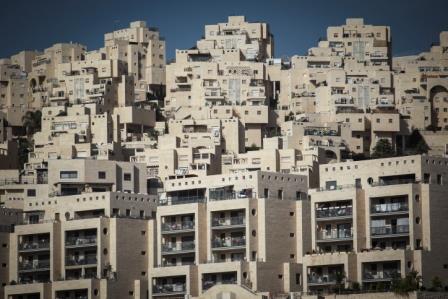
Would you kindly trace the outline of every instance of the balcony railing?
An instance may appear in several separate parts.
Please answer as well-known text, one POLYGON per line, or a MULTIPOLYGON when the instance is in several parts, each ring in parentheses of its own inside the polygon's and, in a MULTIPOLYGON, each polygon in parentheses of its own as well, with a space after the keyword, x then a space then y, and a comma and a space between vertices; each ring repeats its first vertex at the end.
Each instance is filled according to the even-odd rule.
POLYGON ((352 229, 338 229, 340 230, 323 231, 319 231, 317 235, 317 239, 318 241, 335 240, 348 240, 352 238, 353 237, 353 233, 352 229))
POLYGON ((66 263, 65 261, 66 266, 70 266, 87 265, 96 265, 97 263, 97 257, 95 256, 78 257, 72 256, 68 256, 66 259, 66 263))
POLYGON ((43 240, 45 241, 31 242, 24 242, 20 244, 19 245, 19 249, 20 251, 35 250, 49 250, 50 244, 49 240, 43 240))
POLYGON ((401 276, 400 271, 397 269, 390 269, 386 270, 381 271, 383 272, 364 271, 363 276, 363 280, 390 280, 401 276))
POLYGON ((328 274, 330 275, 308 275, 308 283, 311 284, 336 284, 338 280, 338 279, 337 275, 333 274, 328 274))
POLYGON ((214 227, 229 226, 234 226, 245 225, 245 217, 243 216, 234 216, 236 217, 224 218, 213 218, 212 222, 212 226, 214 227))
POLYGON ((371 227, 371 235, 375 236, 400 234, 405 234, 409 233, 409 225, 398 225, 394 226, 387 226, 375 227, 371 227))
POLYGON ((75 237, 67 238, 65 242, 65 245, 68 246, 83 246, 87 245, 88 246, 95 245, 97 242, 97 238, 96 236, 92 236, 90 237, 75 237))
POLYGON ((190 230, 194 229, 195 225, 194 221, 184 221, 180 223, 163 223, 162 226, 162 232, 172 232, 186 230, 190 230))
POLYGON ((215 281, 207 280, 204 281, 202 286, 203 288, 203 290, 207 290, 217 284, 237 284, 237 279, 235 278, 231 278, 233 279, 226 279, 219 282, 215 281))
POLYGON ((374 204, 371 208, 371 213, 379 213, 377 214, 384 213, 390 213, 397 212, 408 211, 408 206, 407 202, 398 202, 396 203, 378 204, 374 204))
POLYGON ((241 247, 246 245, 246 241, 245 237, 239 237, 235 238, 221 239, 216 239, 212 241, 212 247, 215 248, 226 248, 237 247, 241 247))
POLYGON ((35 271, 44 270, 49 270, 50 268, 50 261, 48 260, 37 260, 35 261, 29 262, 25 262, 19 263, 19 271, 24 271, 37 270, 35 271))
POLYGON ((378 182, 374 182, 370 184, 372 187, 381 186, 397 185, 404 184, 415 184, 419 183, 419 182, 413 179, 394 179, 392 180, 382 180, 378 182))
MULTIPOLYGON (((238 199, 255 198, 255 192, 232 192, 221 194, 220 193, 214 194, 211 192, 209 196, 209 200, 212 201, 229 200, 238 199)), ((238 163, 236 164, 241 164, 239 163, 238 163)))
POLYGON ((195 249, 195 242, 193 241, 186 241, 184 242, 175 243, 167 244, 162 244, 162 253, 173 253, 185 251, 191 251, 195 249))
POLYGON ((184 283, 175 283, 171 284, 157 285, 153 286, 153 294, 170 294, 185 293, 186 291, 186 284, 184 283))
POLYGON ((159 200, 159 205, 175 205, 180 204, 197 203, 204 202, 206 201, 206 197, 202 196, 187 196, 183 197, 174 197, 162 199, 159 200))
POLYGON ((341 217, 345 217, 352 216, 352 208, 353 207, 350 206, 346 207, 330 207, 327 209, 320 209, 316 210, 316 218, 324 218, 341 217))

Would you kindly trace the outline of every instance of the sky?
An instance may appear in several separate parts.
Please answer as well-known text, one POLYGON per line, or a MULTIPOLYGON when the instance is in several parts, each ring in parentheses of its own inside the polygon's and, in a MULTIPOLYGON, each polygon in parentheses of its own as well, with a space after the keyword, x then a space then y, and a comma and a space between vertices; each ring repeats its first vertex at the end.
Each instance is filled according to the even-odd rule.
POLYGON ((104 33, 127 27, 131 21, 140 20, 146 21, 148 26, 159 28, 161 36, 166 38, 168 59, 173 58, 176 49, 186 49, 192 47, 204 32, 204 25, 226 22, 228 15, 245 15, 247 20, 253 22, 260 21, 268 23, 274 36, 276 57, 303 55, 310 48, 317 45, 318 38, 326 36, 326 27, 342 25, 348 17, 363 17, 366 24, 390 26, 392 31, 393 49, 394 56, 411 55, 428 50, 432 43, 438 43, 440 31, 448 30, 448 0, 314 0, 310 1, 294 0, 207 0, 120 0, 44 0, 36 1, 2 0, 0 12, 0 57, 8 57, 22 50, 42 50, 58 42, 77 42, 87 46, 88 50, 94 50, 103 46, 104 33))

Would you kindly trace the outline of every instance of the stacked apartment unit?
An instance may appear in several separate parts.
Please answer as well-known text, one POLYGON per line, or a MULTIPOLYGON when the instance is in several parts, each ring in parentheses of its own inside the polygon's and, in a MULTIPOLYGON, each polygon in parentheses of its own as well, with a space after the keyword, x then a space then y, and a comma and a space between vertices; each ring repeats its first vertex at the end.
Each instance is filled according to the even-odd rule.
POLYGON ((142 21, 132 22, 130 27, 105 34, 103 48, 91 51, 76 43, 57 44, 41 52, 24 51, 0 62, 0 299, 201 298, 314 298, 358 288, 362 292, 392 291, 395 282, 416 271, 422 276, 421 285, 429 289, 437 276, 448 291, 448 261, 444 249, 448 243, 446 233, 448 160, 444 146, 446 83, 447 32, 441 33, 439 46, 417 56, 392 58, 390 27, 366 25, 362 19, 347 19, 346 24, 328 28, 326 37, 304 55, 285 60, 275 58, 273 35, 265 22, 249 22, 242 16, 230 16, 226 22, 206 26, 204 37, 189 50, 176 50, 174 62, 166 65, 165 42, 157 30, 142 21), (408 155, 369 160, 379 140, 388 140, 393 150, 403 153, 416 128, 420 131, 433 155, 408 155), (24 144, 28 144, 26 162, 20 166, 18 156, 24 158, 24 144), (31 127, 38 110, 41 115, 38 128, 31 127))

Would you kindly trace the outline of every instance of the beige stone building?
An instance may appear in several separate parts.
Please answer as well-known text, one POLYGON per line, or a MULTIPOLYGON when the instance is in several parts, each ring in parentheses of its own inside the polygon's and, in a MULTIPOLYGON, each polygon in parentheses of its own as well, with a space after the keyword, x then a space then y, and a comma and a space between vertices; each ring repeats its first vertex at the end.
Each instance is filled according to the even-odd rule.
POLYGON ((375 289, 390 286, 391 281, 398 276, 403 277, 412 270, 418 271, 423 277, 423 285, 429 287, 434 276, 445 280, 447 276, 447 268, 443 256, 445 240, 441 231, 444 221, 444 177, 446 177, 446 159, 423 156, 406 156, 404 157, 329 164, 320 166, 320 178, 321 188, 311 192, 311 217, 312 251, 304 256, 303 271, 307 277, 304 281, 304 290, 311 292, 329 290, 339 282, 348 286, 354 282, 358 282, 366 289, 375 289))

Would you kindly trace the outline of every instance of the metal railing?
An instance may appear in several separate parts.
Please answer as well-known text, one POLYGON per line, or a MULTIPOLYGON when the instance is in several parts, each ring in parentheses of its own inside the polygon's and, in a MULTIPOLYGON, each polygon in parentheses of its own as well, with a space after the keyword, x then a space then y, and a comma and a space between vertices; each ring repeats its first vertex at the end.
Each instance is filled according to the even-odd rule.
POLYGON ((398 202, 394 203, 378 204, 373 204, 371 208, 371 213, 387 213, 404 211, 408 211, 408 206, 407 202, 398 202))
POLYGON ((36 261, 29 262, 25 262, 19 263, 19 270, 45 270, 50 268, 50 261, 48 260, 34 260, 36 261))
POLYGON ((316 218, 324 218, 337 217, 341 217, 352 216, 352 206, 348 206, 346 207, 331 207, 324 209, 317 209, 316 212, 316 218))
POLYGON ((66 259, 66 263, 65 261, 66 266, 88 265, 96 265, 97 263, 97 257, 95 256, 78 257, 72 256, 68 256, 66 259))
POLYGON ((190 230, 195 228, 195 224, 194 221, 183 221, 180 223, 162 223, 162 232, 168 232, 186 230, 190 230))
POLYGON ((372 271, 364 271, 363 276, 363 280, 386 280, 393 279, 399 277, 401 277, 401 274, 399 270, 397 269, 392 269, 388 270, 384 270, 381 272, 376 272, 376 273, 372 271))
POLYGON ((233 216, 235 217, 225 218, 213 218, 212 221, 212 226, 214 227, 227 226, 240 225, 244 225, 245 223, 245 217, 243 216, 233 216))
POLYGON ((49 249, 50 247, 50 243, 49 240, 40 240, 42 241, 34 242, 24 242, 20 244, 19 245, 19 250, 23 251, 26 250, 46 249, 50 250, 49 249))
POLYGON ((397 225, 395 226, 387 226, 375 227, 371 227, 371 235, 385 235, 402 234, 409 233, 409 225, 397 225))
POLYGON ((162 252, 165 253, 169 253, 174 252, 172 253, 178 252, 194 250, 195 248, 195 242, 193 241, 184 241, 186 242, 181 242, 169 244, 162 244, 162 252))
POLYGON ((327 275, 308 275, 308 283, 311 284, 336 284, 338 280, 338 278, 336 274, 331 274, 327 275))
POLYGON ((186 284, 184 283, 171 283, 173 284, 154 285, 153 288, 153 294, 167 294, 178 293, 182 293, 186 292, 186 284))
POLYGON ((91 236, 87 237, 71 237, 66 239, 65 241, 65 245, 68 246, 77 246, 88 245, 92 245, 97 243, 97 237, 95 236, 91 236))
POLYGON ((186 196, 184 197, 173 197, 159 200, 158 204, 162 206, 167 205, 174 205, 180 204, 197 203, 204 202, 206 201, 206 197, 202 196, 186 196))
POLYGON ((344 185, 334 185, 326 187, 321 187, 316 189, 317 192, 329 191, 333 191, 345 189, 361 188, 361 186, 356 184, 348 184, 344 185))
POLYGON ((203 290, 207 290, 215 285, 224 284, 237 284, 237 282, 236 278, 232 278, 234 279, 228 279, 217 282, 218 281, 207 281, 207 280, 203 282, 202 286, 203 290))
POLYGON ((418 184, 419 182, 419 181, 412 179, 395 179, 393 180, 389 180, 385 181, 383 180, 376 182, 371 183, 370 186, 374 187, 379 186, 399 185, 402 184, 418 184))
POLYGON ((212 241, 212 248, 223 248, 246 246, 246 241, 245 237, 238 237, 236 238, 220 239, 216 239, 212 241))
POLYGON ((212 201, 228 200, 237 199, 255 198, 255 194, 254 192, 246 194, 245 193, 235 192, 230 192, 232 193, 218 194, 220 195, 211 193, 209 196, 210 197, 209 200, 212 201))
POLYGON ((351 239, 353 236, 353 230, 351 229, 338 229, 340 230, 323 231, 319 231, 317 235, 317 240, 338 240, 351 239))

